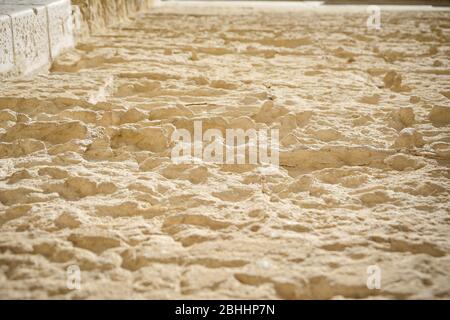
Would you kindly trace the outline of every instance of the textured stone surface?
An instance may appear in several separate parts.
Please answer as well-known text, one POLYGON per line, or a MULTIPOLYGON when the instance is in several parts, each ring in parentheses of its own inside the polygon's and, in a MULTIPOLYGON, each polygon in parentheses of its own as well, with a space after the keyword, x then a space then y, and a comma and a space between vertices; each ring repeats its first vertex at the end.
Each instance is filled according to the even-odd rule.
POLYGON ((62 0, 60 1, 54 1, 47 5, 48 17, 48 26, 51 49, 52 58, 56 57, 63 51, 68 48, 73 47, 74 43, 73 25, 72 16, 72 12, 70 2, 70 0, 62 0))
POLYGON ((13 38, 11 26, 11 20, 10 16, 0 14, 0 74, 5 73, 9 71, 13 68, 14 64, 14 54, 13 43, 12 38, 13 38))
POLYGON ((57 58, 49 72, 28 80, 4 81, 0 89, 0 298, 53 298, 72 299, 105 298, 259 298, 289 299, 392 298, 450 298, 450 168, 449 13, 443 11, 383 10, 382 30, 366 30, 366 8, 303 9, 236 7, 169 5, 97 31, 75 48, 57 58), (198 119, 211 128, 281 128, 282 146, 279 168, 200 163, 177 166, 170 159, 170 132, 176 127, 190 129, 198 119), (74 264, 81 269, 81 290, 67 288, 67 269, 74 264), (381 289, 371 291, 367 286, 368 267, 375 265, 381 269, 381 289))
MULTIPOLYGON (((0 14, 9 18, 10 22, 9 31, 11 35, 6 43, 1 43, 1 49, 4 52, 8 46, 14 45, 13 56, 13 65, 4 62, 3 75, 23 75, 31 73, 40 68, 47 66, 51 62, 53 57, 55 57, 65 49, 73 47, 74 42, 71 17, 71 9, 70 0, 42 0, 20 1, 0 0, 0 14)), ((11 60, 11 59, 2 55, 1 60, 11 60)))
POLYGON ((39 67, 49 63, 50 54, 47 27, 47 13, 45 7, 25 8, 21 6, 3 5, 0 8, 0 14, 10 16, 12 20, 15 68, 15 72, 22 74, 28 73, 39 67))
POLYGON ((106 27, 128 20, 127 18, 156 5, 160 2, 157 0, 72 0, 72 4, 76 6, 80 9, 81 17, 81 30, 78 31, 77 38, 85 38, 91 35, 105 30, 106 27))
POLYGON ((152 6, 156 2, 152 0, 72 0, 13 0, 0 0, 0 77, 26 75, 49 65, 53 59, 66 49, 74 46, 75 38, 82 39, 103 30, 108 26, 125 21, 131 16, 152 6))

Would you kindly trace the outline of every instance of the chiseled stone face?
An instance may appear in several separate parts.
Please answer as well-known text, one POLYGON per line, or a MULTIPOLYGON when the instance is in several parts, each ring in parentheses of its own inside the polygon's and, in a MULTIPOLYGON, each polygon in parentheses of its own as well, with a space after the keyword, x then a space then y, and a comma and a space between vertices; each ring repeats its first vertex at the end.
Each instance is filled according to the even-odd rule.
POLYGON ((47 16, 45 7, 35 7, 35 8, 23 10, 21 7, 14 10, 11 15, 14 35, 15 59, 17 67, 25 74, 31 72, 35 67, 44 65, 50 62, 50 56, 49 41, 47 31, 47 16))
POLYGON ((2 36, 0 42, 0 74, 8 73, 16 75, 33 73, 32 72, 49 64, 53 58, 60 54, 64 49, 73 47, 74 42, 70 0, 22 0, 18 1, 8 0, 0 0, 0 33, 2 36))
POLYGON ((12 39, 11 20, 9 16, 5 15, 0 15, 0 74, 5 73, 12 69, 14 63, 13 44, 12 39))
POLYGON ((64 49, 68 48, 73 47, 74 43, 73 30, 73 25, 71 13, 71 7, 70 0, 61 0, 59 1, 54 1, 46 7, 48 12, 49 30, 50 39, 51 45, 51 53, 53 58, 59 55, 64 49))
POLYGON ((60 54, 66 49, 74 46, 75 37, 79 40, 87 37, 91 34, 104 30, 111 25, 126 20, 128 16, 148 8, 158 1, 151 0, 46 0, 0 0, 0 77, 4 77, 30 74, 48 65, 60 54))
MULTIPOLYGON (((0 299, 428 299, 450 299, 450 169, 450 115, 448 9, 383 9, 381 30, 368 28, 365 6, 306 7, 304 2, 288 3, 298 9, 260 2, 253 5, 220 7, 217 3, 166 4, 128 19, 126 0, 73 0, 89 38, 78 39, 77 48, 55 58, 49 71, 31 77, 0 80, 0 299), (270 161, 223 163, 224 150, 237 155, 241 146, 256 146, 251 131, 279 130, 279 166, 270 161), (186 148, 189 162, 172 156, 178 131, 186 148), (228 143, 226 137, 231 130, 237 142, 228 143), (205 149, 223 155, 220 161, 205 149)), ((25 15, 39 15, 39 10, 26 9, 25 15)), ((258 138, 259 152, 267 140, 258 138)), ((193 314, 183 307, 179 314, 193 314)), ((49 47, 54 48, 51 32, 49 47)))
POLYGON ((45 7, 27 8, 21 5, 0 5, 0 14, 9 16, 11 20, 13 39, 15 68, 17 73, 24 74, 31 72, 34 68, 44 65, 49 62, 50 53, 49 48, 49 44, 47 30, 47 16, 45 7))

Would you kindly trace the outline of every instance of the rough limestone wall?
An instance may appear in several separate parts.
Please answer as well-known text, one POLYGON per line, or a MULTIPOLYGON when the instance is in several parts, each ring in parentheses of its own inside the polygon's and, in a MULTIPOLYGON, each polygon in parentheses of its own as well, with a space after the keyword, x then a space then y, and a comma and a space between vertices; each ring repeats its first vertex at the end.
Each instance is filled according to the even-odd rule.
POLYGON ((124 21, 128 18, 151 7, 159 1, 152 0, 22 0, 0 0, 0 80, 13 77, 20 77, 32 75, 48 68, 59 54, 68 49, 72 49, 75 43, 105 29, 107 26, 124 21))
POLYGON ((125 20, 129 17, 156 4, 159 1, 153 0, 72 0, 72 4, 74 9, 75 22, 77 26, 76 31, 77 39, 81 39, 89 36, 103 30, 108 26, 125 20))
POLYGON ((74 43, 71 6, 70 0, 0 0, 0 78, 21 75, 31 74, 49 65, 55 57, 65 50, 73 47, 74 43))

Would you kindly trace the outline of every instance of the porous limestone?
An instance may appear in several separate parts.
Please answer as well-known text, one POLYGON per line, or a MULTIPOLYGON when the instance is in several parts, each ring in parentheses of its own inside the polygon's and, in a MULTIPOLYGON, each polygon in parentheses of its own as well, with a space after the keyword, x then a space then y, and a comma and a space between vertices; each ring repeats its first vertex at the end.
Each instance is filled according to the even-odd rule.
MULTIPOLYGON (((381 30, 367 30, 365 7, 342 6, 308 8, 292 3, 289 8, 264 2, 236 7, 215 2, 169 4, 129 18, 118 11, 117 26, 104 14, 123 1, 78 1, 80 22, 89 36, 55 59, 49 71, 28 79, 6 79, 0 84, 0 299, 45 299, 203 299, 450 299, 450 175, 449 10, 384 9, 381 30), (171 158, 173 130, 184 129, 193 134, 197 120, 202 122, 203 130, 215 129, 224 134, 227 129, 280 129, 280 166, 199 162, 175 163, 171 158), (79 286, 67 285, 72 270, 80 272, 79 286), (373 271, 380 271, 379 287, 369 281, 373 271), (95 4, 90 15, 87 3, 95 4)), ((134 10, 131 4, 122 10, 134 10)))

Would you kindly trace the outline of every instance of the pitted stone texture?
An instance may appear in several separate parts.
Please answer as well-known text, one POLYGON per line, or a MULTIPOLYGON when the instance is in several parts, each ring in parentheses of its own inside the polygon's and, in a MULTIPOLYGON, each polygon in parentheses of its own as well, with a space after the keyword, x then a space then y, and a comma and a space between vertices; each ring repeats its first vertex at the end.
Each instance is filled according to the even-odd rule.
POLYGON ((449 141, 450 95, 447 71, 449 67, 448 12, 383 11, 383 30, 366 31, 366 8, 299 8, 213 5, 205 1, 203 6, 170 3, 105 30, 95 30, 95 36, 55 60, 50 72, 30 79, 0 82, 0 299, 450 299, 450 146, 449 141), (196 121, 201 121, 203 132, 211 128, 223 133, 228 129, 255 130, 280 129, 280 168, 250 165, 223 165, 196 160, 178 165, 171 160, 174 143, 170 138, 175 129, 193 130, 196 121), (80 290, 67 289, 67 266, 78 265, 81 272, 80 290), (381 272, 381 289, 371 290, 366 286, 369 266, 377 266, 381 272), (402 80, 398 93, 383 85, 393 74, 402 80))
POLYGON ((69 0, 0 0, 0 75, 5 76, 29 74, 51 63, 52 59, 56 57, 65 49, 73 47, 74 43, 71 4, 69 0))
POLYGON ((6 15, 0 15, 0 73, 5 73, 12 69, 14 64, 14 59, 12 35, 11 24, 11 18, 6 15))
POLYGON ((48 13, 49 29, 51 48, 52 57, 55 57, 61 53, 65 49, 73 47, 74 43, 73 30, 73 26, 71 12, 71 7, 70 0, 62 0, 60 1, 54 1, 47 6, 48 13))
POLYGON ((61 53, 64 49, 72 47, 74 45, 73 30, 73 26, 71 14, 71 5, 70 0, 19 0, 15 1, 9 0, 0 0, 0 5, 15 5, 21 8, 36 8, 45 7, 48 20, 48 29, 50 41, 51 57, 55 57, 61 53))
POLYGON ((81 25, 80 30, 76 30, 76 36, 81 39, 89 37, 91 35, 104 31, 107 27, 120 22, 126 21, 128 17, 135 15, 136 13, 144 11, 159 4, 159 0, 72 0, 72 4, 77 7, 78 7, 81 14, 81 25))
POLYGON ((70 0, 19 0, 15 1, 9 0, 0 0, 0 33, 2 36, 0 42, 0 74, 8 76, 28 74, 49 64, 53 58, 57 56, 65 49, 73 47, 74 42, 70 0))
POLYGON ((49 42, 47 28, 47 15, 45 7, 25 8, 22 6, 2 5, 0 8, 0 14, 9 15, 12 20, 14 50, 15 56, 15 64, 16 72, 20 74, 26 74, 31 72, 35 69, 49 63, 50 52, 49 51, 49 42))
POLYGON ((128 20, 128 17, 145 10, 159 1, 151 0, 21 0, 0 0, 0 77, 18 76, 32 73, 48 65, 63 51, 74 46, 75 38, 79 40, 103 31, 106 27, 119 22, 128 20))

